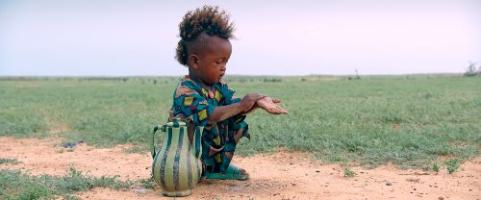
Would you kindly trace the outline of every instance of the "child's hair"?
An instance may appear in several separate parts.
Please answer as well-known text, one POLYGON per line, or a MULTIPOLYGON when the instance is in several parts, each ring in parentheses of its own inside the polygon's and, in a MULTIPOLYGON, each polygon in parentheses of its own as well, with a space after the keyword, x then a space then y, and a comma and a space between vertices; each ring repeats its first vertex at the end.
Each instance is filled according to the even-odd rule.
POLYGON ((176 58, 180 64, 187 65, 188 53, 189 46, 190 42, 194 41, 198 38, 201 33, 205 33, 210 36, 217 36, 224 39, 229 39, 233 36, 232 33, 234 29, 234 24, 229 21, 229 15, 224 11, 219 11, 219 7, 206 6, 201 7, 203 8, 198 8, 194 11, 190 11, 186 13, 183 19, 179 25, 180 35, 181 38, 176 49, 176 58))

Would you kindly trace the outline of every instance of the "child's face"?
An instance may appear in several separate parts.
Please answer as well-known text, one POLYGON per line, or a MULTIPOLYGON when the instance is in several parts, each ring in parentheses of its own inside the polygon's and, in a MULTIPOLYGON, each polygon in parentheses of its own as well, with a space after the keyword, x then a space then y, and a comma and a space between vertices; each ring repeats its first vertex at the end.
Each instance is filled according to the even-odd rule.
POLYGON ((230 57, 232 50, 231 44, 229 40, 225 39, 215 36, 208 36, 205 42, 206 46, 198 54, 194 54, 194 59, 193 63, 191 67, 196 76, 200 79, 205 83, 211 85, 216 83, 220 81, 224 75, 226 70, 226 65, 230 57))

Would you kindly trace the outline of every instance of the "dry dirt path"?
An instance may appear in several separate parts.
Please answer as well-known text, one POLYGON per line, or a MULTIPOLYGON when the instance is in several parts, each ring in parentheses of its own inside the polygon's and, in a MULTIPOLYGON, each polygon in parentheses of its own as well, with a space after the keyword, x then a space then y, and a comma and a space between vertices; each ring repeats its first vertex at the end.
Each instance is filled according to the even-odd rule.
MULTIPOLYGON (((481 200, 481 157, 464 163, 455 174, 447 174, 444 168, 440 173, 426 172, 418 170, 402 170, 390 165, 381 166, 375 169, 366 169, 359 167, 350 168, 358 174, 351 178, 344 177, 343 167, 335 164, 325 164, 313 160, 308 154, 280 151, 275 153, 258 155, 250 157, 235 157, 233 162, 249 171, 252 179, 245 181, 203 181, 193 191, 193 195, 183 199, 375 199, 466 199, 481 200)), ((99 149, 83 144, 77 145, 73 151, 68 151, 60 145, 60 139, 56 138, 40 139, 18 139, 10 137, 0 137, 0 158, 16 158, 21 163, 0 165, 0 169, 19 169, 34 175, 42 174, 65 175, 70 165, 89 175, 96 176, 106 175, 110 176, 119 175, 122 180, 136 180, 149 178, 151 161, 150 153, 132 154, 125 153, 125 149, 130 145, 121 145, 108 149, 99 149)), ((81 199, 173 199, 161 196, 158 189, 154 190, 146 189, 141 186, 133 186, 130 190, 120 191, 101 188, 78 194, 81 199)))

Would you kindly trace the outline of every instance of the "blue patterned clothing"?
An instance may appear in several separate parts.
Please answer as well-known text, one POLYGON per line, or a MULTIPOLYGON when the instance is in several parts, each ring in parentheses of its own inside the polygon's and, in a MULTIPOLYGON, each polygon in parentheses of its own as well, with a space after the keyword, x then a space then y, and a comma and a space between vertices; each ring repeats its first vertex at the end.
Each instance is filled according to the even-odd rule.
POLYGON ((247 123, 244 121, 246 117, 244 113, 213 124, 209 124, 207 119, 214 111, 217 106, 224 106, 240 102, 240 99, 234 96, 234 90, 230 89, 227 84, 219 82, 213 85, 210 90, 204 87, 199 83, 186 76, 180 81, 173 95, 173 104, 170 112, 169 121, 177 117, 188 124, 189 134, 190 140, 195 126, 204 126, 204 133, 202 139, 203 149, 201 159, 205 169, 211 172, 225 172, 231 161, 236 148, 236 142, 233 135, 240 134, 249 138, 247 123))

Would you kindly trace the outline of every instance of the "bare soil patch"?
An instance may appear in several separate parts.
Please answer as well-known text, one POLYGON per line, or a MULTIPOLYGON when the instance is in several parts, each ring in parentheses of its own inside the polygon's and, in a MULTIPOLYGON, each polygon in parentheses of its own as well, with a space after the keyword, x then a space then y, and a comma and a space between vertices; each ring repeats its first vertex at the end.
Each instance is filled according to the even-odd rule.
MULTIPOLYGON (((250 174, 250 181, 202 181, 189 197, 182 199, 477 199, 481 199, 481 158, 476 159, 463 163, 458 172, 449 175, 443 167, 439 173, 416 170, 401 170, 390 164, 373 169, 365 169, 361 167, 352 167, 351 170, 358 174, 354 177, 344 177, 344 167, 336 164, 324 164, 311 158, 309 154, 294 152, 279 151, 275 153, 258 155, 249 157, 235 157, 233 163, 246 169, 250 174)), ((117 175, 123 180, 133 180, 146 179, 150 177, 151 158, 149 153, 140 153, 129 154, 124 152, 131 145, 121 145, 107 149, 96 148, 80 143, 70 150, 62 146, 60 138, 36 139, 18 139, 11 137, 0 137, 0 158, 16 158, 20 163, 0 165, 0 169, 20 169, 33 175, 46 174, 64 176, 70 166, 93 176, 113 176, 117 175)), ((101 188, 78 194, 81 199, 170 199, 160 195, 159 189, 154 190, 146 189, 139 184, 126 191, 119 191, 101 188)))

